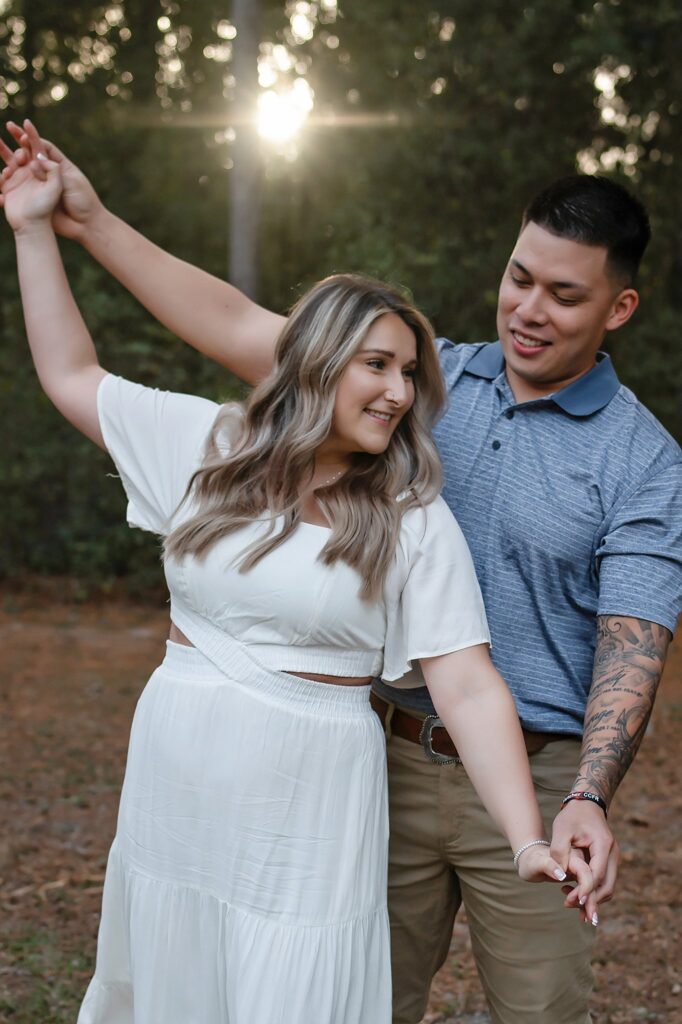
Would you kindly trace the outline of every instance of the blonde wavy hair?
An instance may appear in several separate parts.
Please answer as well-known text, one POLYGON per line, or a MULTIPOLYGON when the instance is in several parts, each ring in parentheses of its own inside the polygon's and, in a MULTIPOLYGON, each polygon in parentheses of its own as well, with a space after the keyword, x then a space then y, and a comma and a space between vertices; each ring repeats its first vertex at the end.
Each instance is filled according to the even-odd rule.
POLYGON ((258 519, 271 521, 269 532, 246 549, 239 563, 240 572, 247 571, 287 539, 301 522, 300 486, 312 478, 316 451, 331 433, 337 387, 348 364, 358 350, 371 326, 383 315, 396 314, 413 332, 417 345, 414 403, 396 428, 384 453, 353 453, 348 471, 331 485, 316 490, 316 499, 331 524, 330 536, 318 557, 328 566, 340 559, 358 571, 364 581, 359 596, 370 601, 379 597, 397 545, 401 518, 408 509, 431 502, 441 490, 442 469, 431 431, 445 403, 445 392, 430 323, 397 289, 378 281, 354 274, 337 274, 320 281, 296 303, 278 340, 273 369, 244 405, 231 404, 222 407, 210 436, 203 465, 192 477, 183 501, 191 495, 198 511, 171 533, 166 542, 165 555, 178 558, 190 554, 201 558, 219 539, 258 519), (220 435, 229 437, 229 454, 220 451, 220 435))

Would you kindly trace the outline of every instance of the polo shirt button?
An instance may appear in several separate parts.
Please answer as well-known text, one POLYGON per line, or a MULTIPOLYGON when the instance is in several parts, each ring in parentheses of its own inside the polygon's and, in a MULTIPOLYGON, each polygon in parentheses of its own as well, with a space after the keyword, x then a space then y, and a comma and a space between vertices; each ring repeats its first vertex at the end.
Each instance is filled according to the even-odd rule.
POLYGON ((514 418, 514 411, 512 410, 507 410, 505 414, 506 418, 510 420, 514 418))
POLYGON ((492 442, 492 446, 493 450, 499 450, 501 446, 501 442, 499 440, 495 440, 492 442))

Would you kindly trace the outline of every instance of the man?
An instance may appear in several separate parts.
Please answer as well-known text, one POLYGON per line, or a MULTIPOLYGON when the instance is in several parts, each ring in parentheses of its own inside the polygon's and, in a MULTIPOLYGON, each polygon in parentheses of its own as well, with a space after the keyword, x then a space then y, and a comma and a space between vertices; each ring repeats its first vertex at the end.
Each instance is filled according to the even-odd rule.
MULTIPOLYGON (((633 278, 650 233, 643 209, 622 189, 607 180, 576 176, 553 184, 531 202, 499 289, 497 344, 459 347, 443 342, 440 355, 452 404, 436 431, 446 475, 444 493, 470 544, 491 625, 493 658, 513 691, 524 728, 539 801, 549 823, 567 793, 592 794, 566 803, 554 823, 553 845, 558 857, 570 843, 590 846, 592 868, 601 877, 606 853, 605 812, 642 739, 680 604, 682 540, 682 470, 680 450, 617 378, 609 359, 598 352, 605 335, 628 321, 638 303, 633 278)), ((585 1024, 592 981, 588 955, 593 932, 559 913, 553 891, 523 891, 510 877, 504 851, 484 817, 461 768, 426 763, 414 741, 408 713, 432 713, 425 695, 377 686, 390 732, 391 844, 390 900, 393 932, 396 1024, 415 1024, 428 996, 425 982, 446 955, 454 914, 462 899, 467 907, 475 956, 495 1023, 585 1024)), ((603 892, 610 891, 615 863, 612 859, 603 892)))
MULTIPOLYGON (((531 202, 500 286, 497 343, 462 347, 440 340, 441 363, 452 402, 436 430, 445 468, 445 495, 469 541, 488 609, 494 657, 517 700, 539 801, 549 827, 553 821, 553 854, 565 865, 570 845, 584 848, 599 884, 599 897, 611 897, 618 858, 605 813, 642 739, 679 609, 682 589, 682 452, 649 413, 619 384, 609 358, 598 352, 605 336, 627 322, 639 302, 633 279, 650 234, 645 212, 625 190, 603 179, 575 176, 556 183, 531 202)), ((389 901, 393 927, 394 1024, 417 1024, 426 1006, 431 979, 447 953, 455 913, 465 902, 477 964, 495 1024, 585 1024, 589 1021, 590 951, 594 930, 564 911, 556 889, 518 884, 505 842, 484 813, 415 675, 398 687, 376 686, 374 705, 385 726, 390 770, 391 838, 389 901)), ((105 210, 80 172, 28 124, 10 130, 24 148, 17 157, 5 146, 0 153, 15 173, 24 164, 40 175, 39 152, 61 161, 65 190, 55 228, 80 242, 156 316, 178 335, 253 384, 267 374, 283 318, 262 309, 229 286, 167 255, 105 210)))

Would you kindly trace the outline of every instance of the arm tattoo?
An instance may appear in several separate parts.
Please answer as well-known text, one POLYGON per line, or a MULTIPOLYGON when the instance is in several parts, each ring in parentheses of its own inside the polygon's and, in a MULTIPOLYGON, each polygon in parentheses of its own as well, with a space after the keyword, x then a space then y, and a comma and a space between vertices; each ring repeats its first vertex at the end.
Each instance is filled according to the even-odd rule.
POLYGON ((597 792, 608 804, 635 757, 648 723, 671 636, 666 627, 644 620, 620 616, 600 616, 597 620, 597 636, 592 683, 586 711, 580 770, 574 788, 597 792))

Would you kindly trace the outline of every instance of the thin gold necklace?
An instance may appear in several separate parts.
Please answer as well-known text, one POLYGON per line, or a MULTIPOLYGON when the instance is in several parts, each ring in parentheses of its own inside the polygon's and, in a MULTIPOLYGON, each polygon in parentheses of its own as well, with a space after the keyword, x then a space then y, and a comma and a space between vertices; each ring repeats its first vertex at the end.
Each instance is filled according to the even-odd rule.
POLYGON ((331 486, 332 484, 342 476, 344 470, 342 469, 330 477, 322 483, 316 486, 316 490, 331 486))

